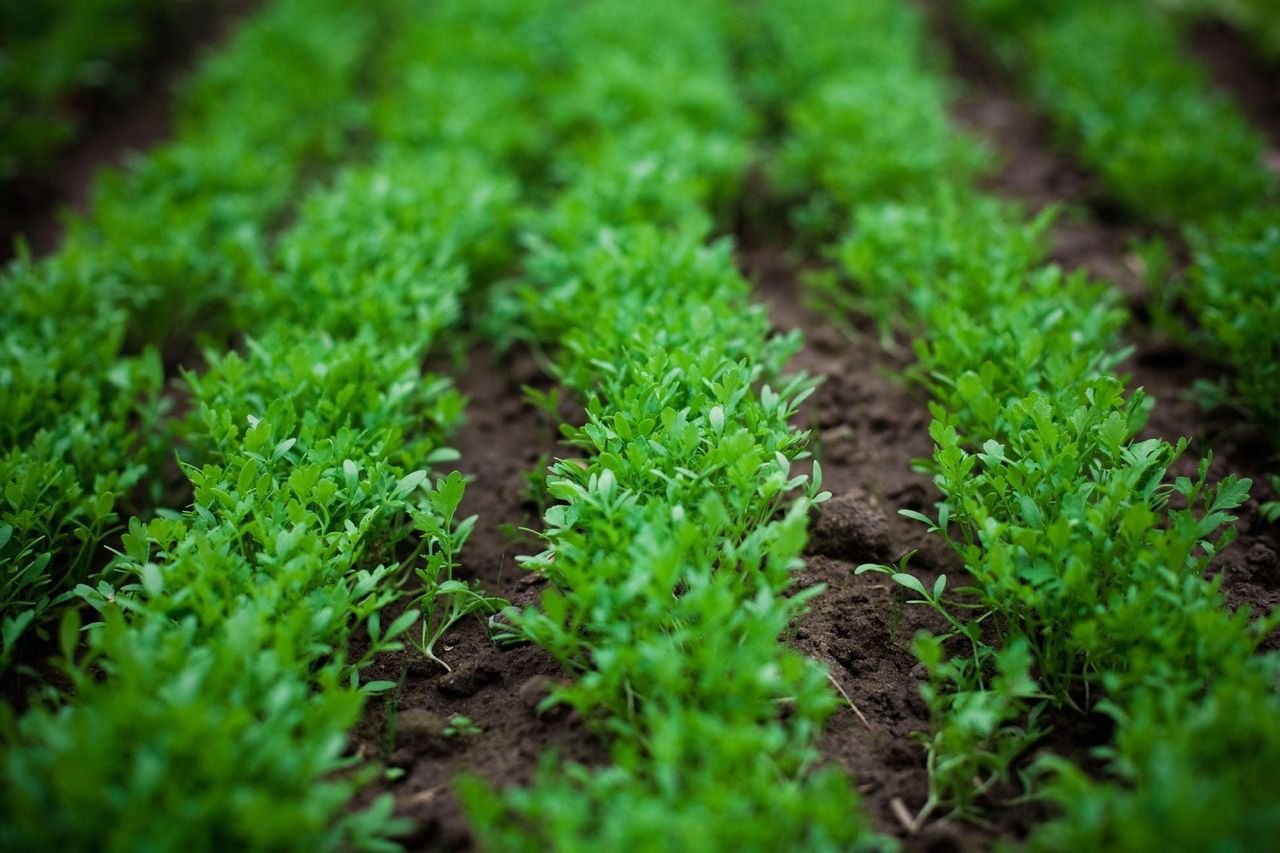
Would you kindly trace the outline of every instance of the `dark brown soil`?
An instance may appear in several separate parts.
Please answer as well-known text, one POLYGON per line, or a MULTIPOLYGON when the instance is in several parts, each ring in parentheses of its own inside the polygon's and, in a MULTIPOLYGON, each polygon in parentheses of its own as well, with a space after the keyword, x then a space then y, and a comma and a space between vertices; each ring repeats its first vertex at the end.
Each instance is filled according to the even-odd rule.
MULTIPOLYGON (((452 787, 459 772, 472 771, 497 786, 528 784, 542 754, 553 749, 566 758, 589 764, 603 762, 607 753, 579 718, 562 707, 539 714, 536 708, 554 683, 568 678, 550 654, 533 645, 498 647, 491 643, 485 620, 469 616, 448 633, 435 652, 452 668, 450 672, 411 649, 381 658, 365 678, 399 681, 400 689, 372 702, 351 741, 356 751, 404 774, 378 783, 366 795, 390 791, 395 797, 397 813, 414 819, 419 829, 404 841, 410 849, 450 850, 472 848, 472 838, 452 787), (481 730, 479 734, 446 736, 441 733, 454 715, 466 716, 481 730)), ((521 385, 547 388, 547 380, 527 351, 517 351, 500 359, 483 347, 472 353, 457 385, 469 397, 468 419, 454 443, 462 456, 458 466, 470 479, 460 515, 479 514, 479 521, 462 555, 462 576, 521 607, 535 603, 542 589, 538 579, 515 564, 515 556, 539 551, 537 538, 514 528, 540 529, 539 487, 540 476, 553 454, 570 455, 556 440, 558 424, 524 401, 521 385)))
POLYGON ((14 239, 22 235, 37 256, 54 250, 63 232, 63 211, 86 212, 98 172, 123 165, 133 153, 155 146, 171 136, 173 91, 182 78, 194 67, 199 57, 225 39, 237 19, 258 0, 199 0, 185 5, 186 12, 160 23, 143 55, 124 59, 136 84, 125 96, 86 92, 72 98, 67 107, 79 120, 80 127, 76 139, 60 152, 49 167, 21 175, 0 190, 0 264, 14 256, 14 239))
POLYGON ((904 605, 902 592, 881 574, 855 575, 858 564, 893 562, 912 550, 911 569, 930 583, 943 572, 955 579, 963 574, 963 565, 939 537, 927 535, 923 525, 896 514, 899 508, 931 513, 940 496, 927 475, 911 471, 911 461, 932 454, 926 399, 900 379, 906 363, 889 355, 870 334, 850 341, 818 313, 806 307, 797 273, 780 252, 766 245, 743 252, 741 259, 778 329, 802 328, 807 342, 791 366, 827 378, 797 418, 813 431, 824 484, 834 496, 822 506, 812 525, 806 565, 797 578, 801 587, 821 583, 828 587, 797 627, 795 647, 825 664, 856 710, 844 708, 828 721, 819 745, 825 757, 849 771, 878 830, 903 838, 910 850, 988 850, 997 837, 1021 837, 1041 816, 1037 807, 996 807, 987 826, 945 820, 929 822, 917 833, 909 832, 898 813, 916 815, 929 795, 924 751, 912 735, 929 729, 929 717, 919 692, 924 676, 909 648, 912 637, 918 630, 940 631, 943 626, 928 610, 904 605))

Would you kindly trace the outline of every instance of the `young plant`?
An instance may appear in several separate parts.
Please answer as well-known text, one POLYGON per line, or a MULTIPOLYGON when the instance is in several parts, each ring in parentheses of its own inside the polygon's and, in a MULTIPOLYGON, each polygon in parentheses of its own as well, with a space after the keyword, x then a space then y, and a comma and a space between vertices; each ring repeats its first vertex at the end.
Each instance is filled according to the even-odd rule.
POLYGON ((449 671, 449 665, 435 654, 435 646, 449 629, 466 615, 491 616, 509 605, 503 598, 484 595, 475 582, 464 582, 454 578, 455 570, 459 567, 458 556, 474 528, 477 518, 476 514, 460 520, 454 520, 465 491, 465 480, 459 472, 455 471, 437 481, 427 494, 429 510, 412 512, 414 526, 426 547, 423 564, 415 567, 414 571, 422 583, 423 590, 413 601, 424 617, 417 650, 449 671))
POLYGON ((1269 522, 1274 523, 1280 520, 1280 476, 1273 475, 1269 479, 1272 492, 1274 499, 1261 504, 1260 511, 1263 518, 1269 522))
POLYGON ((467 736, 475 736, 481 734, 483 730, 470 719, 462 715, 452 715, 442 732, 446 737, 467 736))

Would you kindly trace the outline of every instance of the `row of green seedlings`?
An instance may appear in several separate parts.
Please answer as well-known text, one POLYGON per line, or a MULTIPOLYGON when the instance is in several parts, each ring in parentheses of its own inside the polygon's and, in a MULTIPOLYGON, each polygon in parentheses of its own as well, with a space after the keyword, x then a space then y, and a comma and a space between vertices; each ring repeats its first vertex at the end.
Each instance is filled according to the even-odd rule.
POLYGON ((86 0, 72 4, 46 0, 0 4, 0 32, 3 36, 0 70, 0 182, 7 183, 19 175, 41 174, 47 170, 53 153, 66 147, 82 129, 83 115, 77 114, 74 103, 94 95, 114 102, 139 87, 138 56, 156 51, 153 33, 174 24, 176 5, 159 0, 86 0))
POLYGON ((359 95, 364 70, 386 28, 375 14, 338 1, 279 0, 245 23, 233 43, 205 63, 179 96, 177 139, 98 183, 90 216, 72 222, 60 251, 45 260, 24 254, 3 274, 0 313, 0 533, 0 670, 11 664, 21 639, 66 600, 75 584, 93 581, 104 561, 100 545, 119 533, 122 515, 143 514, 172 498, 166 463, 172 454, 171 402, 164 394, 165 370, 159 350, 189 352, 196 329, 226 335, 227 317, 244 281, 267 274, 273 232, 318 170, 352 152, 354 130, 365 123, 359 95))
POLYGON ((70 608, 60 624, 60 669, 71 684, 69 699, 52 693, 18 721, 3 720, 5 796, 0 846, 16 849, 78 848, 96 843, 159 849, 371 845, 391 828, 388 799, 363 812, 344 814, 347 801, 368 773, 333 776, 344 767, 345 732, 357 721, 362 697, 391 683, 358 684, 358 672, 378 653, 395 648, 422 611, 421 647, 426 654, 449 622, 475 606, 497 607, 450 576, 471 522, 454 516, 465 486, 456 471, 424 491, 430 467, 455 457, 442 443, 461 413, 461 401, 447 380, 422 376, 420 364, 433 341, 456 322, 467 274, 455 248, 499 226, 511 205, 511 184, 465 153, 398 154, 351 173, 308 201, 279 251, 278 321, 235 353, 210 356, 206 372, 186 377, 195 413, 186 427, 194 461, 186 469, 196 494, 191 509, 131 523, 121 553, 97 588, 78 591, 100 613, 80 648, 80 611, 70 608), (397 582, 411 570, 426 584, 416 602, 384 632, 378 614, 398 597, 397 582), (345 650, 361 624, 369 631, 369 646, 357 660, 345 650), (416 534, 413 552, 397 547, 416 534))
POLYGON ((546 107, 565 137, 552 168, 565 183, 549 209, 533 221, 524 282, 509 293, 505 310, 524 319, 523 332, 535 346, 547 346, 553 375, 585 408, 585 422, 561 427, 566 442, 581 453, 551 466, 546 489, 559 501, 544 514, 546 551, 523 562, 550 582, 539 605, 512 617, 511 636, 531 640, 551 652, 575 679, 547 701, 570 703, 608 744, 611 762, 595 769, 545 756, 531 785, 498 793, 472 777, 460 789, 480 842, 489 849, 864 849, 886 843, 870 831, 846 775, 821 764, 814 744, 823 720, 838 707, 821 666, 789 649, 781 640, 820 588, 793 588, 810 509, 827 498, 816 465, 812 479, 793 470, 807 455, 808 436, 788 423, 815 382, 783 370, 799 343, 796 333, 775 335, 737 270, 729 242, 703 243, 720 210, 738 193, 755 123, 735 88, 725 38, 734 9, 709 0, 632 3, 604 0, 586 5, 566 24, 564 73, 546 107))
POLYGON ((1250 407, 1268 430, 1280 435, 1280 218, 1275 177, 1263 163, 1264 141, 1231 101, 1212 90, 1203 70, 1184 53, 1180 28, 1144 3, 1105 3, 1094 0, 1076 0, 1040 6, 992 0, 969 0, 961 6, 968 21, 994 42, 1001 56, 1025 79, 1029 96, 1052 118, 1070 145, 1123 205, 1142 218, 1181 229, 1191 253, 1191 263, 1182 279, 1169 286, 1171 264, 1158 242, 1147 251, 1149 277, 1170 308, 1190 312, 1195 328, 1178 330, 1231 370, 1229 380, 1204 384, 1199 391, 1210 404, 1239 401, 1250 407))
POLYGON ((922 16, 897 0, 868 0, 853 7, 831 0, 776 0, 765 7, 764 28, 773 45, 759 69, 761 94, 788 97, 787 132, 772 173, 776 186, 798 195, 817 193, 802 222, 842 234, 830 247, 841 275, 824 279, 826 296, 914 335, 918 363, 912 374, 932 395, 934 457, 922 462, 944 496, 933 517, 906 511, 948 542, 966 566, 968 582, 957 588, 944 576, 928 586, 905 565, 859 567, 889 573, 917 603, 935 609, 950 627, 943 635, 917 635, 913 647, 930 676, 925 694, 934 727, 925 737, 932 791, 917 820, 942 808, 972 816, 1014 775, 1056 801, 1063 814, 1033 834, 1029 846, 1046 849, 1152 849, 1169 844, 1186 849, 1251 849, 1280 832, 1279 792, 1272 769, 1280 758, 1279 656, 1254 654, 1277 620, 1227 608, 1219 578, 1205 577, 1211 558, 1232 536, 1232 511, 1248 497, 1249 481, 1229 477, 1214 486, 1206 482, 1207 459, 1195 478, 1166 476, 1187 443, 1136 439, 1151 406, 1140 390, 1128 396, 1116 370, 1125 316, 1114 289, 1045 263, 1050 212, 1028 220, 1020 211, 974 189, 991 154, 948 123, 946 83, 925 60, 922 16), (1108 720, 1114 735, 1093 754, 1104 766, 1096 778, 1074 756, 1026 759, 1053 724, 1077 712, 1108 720))
MULTIPOLYGON (((453 138, 452 99, 420 103, 432 66, 445 76, 463 69, 467 51, 440 50, 436 44, 466 46, 472 20, 457 3, 424 9, 405 3, 422 18, 407 18, 401 36, 423 47, 414 75, 400 78, 412 46, 390 49, 383 73, 405 81, 399 100, 390 85, 373 107, 382 144, 372 165, 347 169, 332 188, 313 194, 274 251, 270 273, 248 280, 250 314, 276 318, 236 353, 205 352, 206 371, 184 375, 194 409, 182 428, 196 502, 186 513, 162 512, 149 523, 134 519, 105 581, 77 592, 102 614, 78 648, 79 616, 71 610, 61 623, 59 666, 75 688, 65 702, 52 691, 19 721, 5 714, 3 763, 7 792, 0 846, 20 849, 87 846, 175 848, 389 847, 388 836, 406 827, 392 817, 390 797, 353 812, 348 801, 374 771, 345 756, 346 734, 358 719, 364 696, 393 687, 390 682, 359 683, 359 673, 378 653, 399 648, 406 638, 431 658, 441 633, 468 612, 495 610, 502 604, 452 577, 459 551, 475 520, 456 517, 465 484, 457 473, 430 483, 429 468, 455 457, 442 443, 461 413, 461 400, 446 380, 421 376, 420 362, 433 343, 456 324, 467 282, 510 263, 517 183, 475 146, 453 138), (407 609, 384 629, 381 616, 409 575, 422 584, 407 609), (362 625, 369 636, 359 655, 348 656, 347 647, 362 625)), ((507 108, 515 91, 496 84, 484 105, 469 97, 456 114, 477 122, 507 108)), ((474 73, 512 81, 506 66, 482 65, 474 73)), ((455 98, 489 89, 478 79, 460 86, 455 98)))

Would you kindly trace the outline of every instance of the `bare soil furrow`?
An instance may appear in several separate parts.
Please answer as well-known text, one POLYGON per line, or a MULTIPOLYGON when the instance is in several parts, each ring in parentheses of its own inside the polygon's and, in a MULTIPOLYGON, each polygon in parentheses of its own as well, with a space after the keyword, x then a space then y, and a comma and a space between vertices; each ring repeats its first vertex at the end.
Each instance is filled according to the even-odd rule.
MULTIPOLYGON (((494 647, 483 620, 468 616, 446 635, 436 651, 453 670, 447 671, 412 648, 381 658, 365 678, 399 681, 399 689, 372 700, 352 740, 352 749, 387 765, 391 773, 365 793, 366 798, 388 791, 396 797, 397 812, 418 822, 416 833, 402 841, 411 849, 469 849, 475 844, 453 792, 453 781, 461 771, 475 772, 496 785, 528 784, 541 756, 551 749, 570 759, 592 764, 604 760, 604 750, 580 719, 562 707, 539 715, 536 706, 564 675, 555 659, 538 646, 494 647), (442 734, 454 716, 465 716, 481 730, 475 734, 442 734)), ((534 487, 553 453, 567 453, 556 441, 557 425, 526 402, 520 386, 550 387, 547 379, 525 350, 498 357, 482 346, 472 353, 456 384, 468 399, 467 420, 453 444, 463 454, 458 466, 470 479, 459 515, 479 515, 475 530, 462 553, 463 579, 479 581, 481 588, 522 608, 535 602, 541 589, 538 579, 516 565, 515 556, 539 551, 537 539, 517 528, 540 529, 540 512, 534 487)))
MULTIPOLYGON (((410 849, 451 850, 473 848, 473 839, 452 787, 459 773, 473 772, 500 786, 529 783, 540 757, 548 750, 588 764, 604 761, 605 751, 580 718, 561 707, 539 714, 536 707, 555 683, 566 678, 556 660, 536 646, 495 647, 484 622, 468 616, 446 635, 436 652, 453 670, 447 671, 412 648, 381 658, 364 677, 401 682, 397 690, 371 700, 351 743, 354 751, 385 764, 391 773, 364 793, 366 799, 388 790, 394 795, 397 813, 413 818, 419 829, 403 841, 410 849), (466 716, 480 731, 473 734, 442 734, 454 716, 466 716)), ((457 378, 458 389, 468 398, 467 420, 453 443, 462 455, 457 467, 470 478, 460 514, 480 516, 462 555, 463 579, 478 581, 485 592, 502 596, 520 608, 535 603, 542 586, 515 563, 515 556, 541 549, 534 537, 517 528, 539 529, 540 510, 531 481, 538 483, 551 455, 568 453, 556 440, 558 424, 524 401, 521 385, 549 388, 549 382, 528 353, 520 349, 500 358, 483 346, 469 354, 466 368, 457 378)))
POLYGON ((932 453, 926 398, 901 377, 907 362, 883 349, 872 335, 852 339, 837 331, 828 318, 806 306, 800 270, 785 255, 786 236, 746 233, 740 261, 779 332, 798 327, 805 335, 805 346, 792 361, 792 368, 825 378, 796 420, 813 431, 815 456, 822 465, 824 487, 834 494, 812 519, 805 567, 797 577, 797 588, 823 583, 827 588, 795 628, 794 647, 825 664, 851 703, 828 720, 819 744, 823 757, 850 772, 878 829, 903 839, 909 850, 986 850, 997 838, 1022 837, 1043 815, 1038 807, 993 802, 987 825, 944 819, 909 828, 901 816, 918 814, 929 794, 925 752, 913 735, 929 730, 929 715, 919 692, 925 675, 909 649, 913 635, 919 630, 942 631, 943 625, 931 612, 905 604, 903 591, 878 574, 855 575, 859 563, 893 562, 910 551, 913 571, 930 583, 943 572, 956 579, 964 577, 963 565, 940 538, 928 535, 922 525, 896 514, 900 508, 930 512, 940 496, 929 477, 912 470, 912 460, 932 453))

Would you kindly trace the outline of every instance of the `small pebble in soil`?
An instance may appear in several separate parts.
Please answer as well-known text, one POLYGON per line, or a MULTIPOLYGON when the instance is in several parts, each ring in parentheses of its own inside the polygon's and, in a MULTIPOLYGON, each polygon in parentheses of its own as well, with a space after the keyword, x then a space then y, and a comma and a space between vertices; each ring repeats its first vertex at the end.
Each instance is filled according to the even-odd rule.
POLYGON ((890 540, 887 518, 870 496, 856 493, 845 493, 834 497, 818 508, 818 516, 811 528, 809 551, 820 555, 863 562, 888 559, 890 549, 890 540))
POLYGON ((1247 562, 1253 568, 1255 575, 1260 578, 1266 578, 1272 576, 1276 573, 1278 560, 1276 552, 1264 542, 1259 541, 1254 543, 1249 549, 1246 555, 1247 562))
POLYGON ((522 703, 531 715, 544 720, 562 719, 568 713, 569 707, 564 704, 556 704, 539 712, 538 707, 552 692, 562 684, 550 676, 544 675, 535 675, 526 680, 519 688, 518 695, 522 703))
POLYGON ((451 751, 450 739, 442 733, 448 724, 444 718, 423 708, 409 708, 398 711, 395 720, 395 742, 397 747, 392 763, 398 766, 406 766, 411 763, 413 754, 441 755, 451 751), (409 751, 409 756, 402 755, 403 751, 409 751))
POLYGON ((437 682, 437 689, 444 695, 456 698, 466 698, 474 695, 481 689, 497 682, 501 679, 501 671, 487 659, 482 659, 468 663, 441 677, 437 682))

